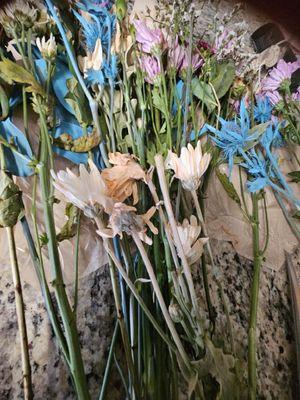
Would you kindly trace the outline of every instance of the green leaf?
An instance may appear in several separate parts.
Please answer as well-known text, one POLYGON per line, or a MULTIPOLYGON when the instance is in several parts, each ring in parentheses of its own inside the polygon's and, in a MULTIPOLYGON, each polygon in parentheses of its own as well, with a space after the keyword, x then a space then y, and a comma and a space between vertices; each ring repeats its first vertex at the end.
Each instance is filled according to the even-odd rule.
POLYGON ((165 103, 163 99, 159 93, 159 91, 157 87, 154 87, 152 91, 153 104, 155 108, 156 108, 164 114, 166 114, 166 112, 165 103))
POLYGON ((73 108, 76 117, 78 121, 81 126, 89 126, 92 122, 92 116, 84 93, 76 78, 72 77, 72 78, 68 79, 66 83, 69 91, 65 97, 66 102, 73 108))
POLYGON ((289 173, 288 172, 288 176, 291 178, 291 182, 294 182, 299 183, 300 181, 300 171, 294 171, 289 173))
POLYGON ((240 207, 241 205, 241 201, 237 192, 234 186, 230 181, 228 177, 225 173, 221 173, 219 169, 216 169, 216 174, 219 180, 226 192, 232 200, 234 200, 240 207))
POLYGON ((3 120, 4 120, 8 117, 9 111, 9 103, 8 98, 2 85, 0 85, 0 102, 1 112, 0 121, 3 120))
POLYGON ((219 99, 223 97, 228 91, 234 80, 235 76, 235 68, 234 64, 231 60, 230 62, 217 63, 215 67, 215 69, 214 73, 215 77, 211 80, 212 85, 213 85, 216 92, 217 96, 219 99))
POLYGON ((198 80, 200 79, 194 78, 191 83, 192 91, 193 95, 197 97, 199 99, 205 104, 208 109, 209 112, 212 112, 217 105, 216 102, 211 86, 205 82, 198 80))
POLYGON ((8 83, 10 84, 17 83, 24 84, 28 85, 26 91, 41 95, 41 96, 45 97, 45 92, 43 88, 37 81, 33 75, 20 65, 6 58, 4 58, 0 63, 0 77, 8 83))
POLYGON ((54 138, 53 142, 56 146, 64 149, 70 151, 81 153, 87 152, 91 150, 95 147, 99 145, 100 141, 100 138, 95 129, 91 134, 84 135, 77 139, 73 139, 71 135, 67 133, 64 133, 57 138, 54 138))
POLYGON ((57 241, 60 242, 64 240, 70 239, 76 235, 78 221, 79 213, 79 209, 72 204, 68 203, 65 210, 65 214, 67 217, 67 221, 63 227, 62 227, 61 231, 57 236, 57 241))

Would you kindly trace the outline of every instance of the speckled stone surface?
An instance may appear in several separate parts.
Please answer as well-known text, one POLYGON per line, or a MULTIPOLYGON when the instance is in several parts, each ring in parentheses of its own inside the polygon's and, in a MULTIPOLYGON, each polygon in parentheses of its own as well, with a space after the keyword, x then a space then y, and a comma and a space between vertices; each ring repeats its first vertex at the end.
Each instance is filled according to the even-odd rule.
MULTIPOLYGON (((297 398, 293 394, 295 378, 295 348, 289 289, 285 265, 279 271, 275 272, 269 269, 262 269, 259 302, 258 331, 258 380, 259 400, 289 400, 297 398)), ((80 281, 78 318, 81 343, 90 392, 93 400, 97 398, 113 329, 114 307, 108 271, 103 268, 80 281)), ((64 363, 59 355, 43 305, 42 297, 28 285, 24 285, 24 294, 28 325, 31 361, 33 374, 33 381, 36 400, 71 400, 75 399, 64 363)), ((237 254, 230 243, 215 241, 213 246, 218 267, 218 273, 230 305, 230 314, 233 327, 236 349, 239 358, 246 360, 246 346, 249 309, 249 294, 252 275, 252 263, 237 254)), ((0 400, 22 399, 20 356, 19 340, 15 312, 14 295, 10 274, 6 272, 0 276, 0 400)), ((113 374, 109 387, 109 399, 124 400, 117 375, 113 374)), ((226 324, 222 307, 217 307, 218 315, 217 334, 226 332, 226 324)), ((195 271, 195 279, 198 284, 200 304, 204 304, 201 271, 195 271)), ((220 304, 212 276, 209 274, 210 285, 214 304, 220 304)), ((300 269, 300 251, 294 257, 294 264, 300 269)))
MULTIPOLYGON (((78 322, 85 366, 90 391, 93 399, 96 399, 98 395, 108 351, 110 344, 114 321, 114 306, 108 269, 102 268, 80 281, 78 316, 78 322)), ((71 400, 75 398, 65 365, 58 351, 44 307, 42 297, 27 283, 23 288, 24 299, 26 306, 26 314, 35 399, 40 400, 71 400)), ((0 275, 0 400, 11 400, 22 399, 20 347, 15 310, 13 285, 9 271, 0 275)), ((119 399, 119 382, 114 380, 114 374, 112 374, 110 393, 110 399, 119 399)))
MULTIPOLYGON (((257 335, 258 359, 258 398, 262 400, 288 400, 295 399, 296 365, 296 355, 290 294, 290 289, 288 281, 286 266, 284 264, 278 272, 265 268, 261 270, 257 335)), ((250 287, 253 273, 253 263, 237 254, 229 242, 220 242, 214 241, 213 247, 218 268, 218 277, 221 282, 229 305, 237 356, 246 363, 243 364, 245 378, 247 373, 246 357, 247 345, 247 335, 249 312, 250 287)), ((218 320, 216 328, 217 336, 222 337, 226 331, 226 321, 214 280, 210 271, 209 278, 213 304, 217 304, 218 320)), ((298 271, 300 270, 300 250, 294 254, 293 261, 298 271)), ((202 273, 198 271, 196 280, 202 289, 202 273)), ((200 296, 200 303, 204 304, 204 299, 200 296)))
MULTIPOLYGON (((259 303, 258 328, 258 398, 262 400, 296 400, 294 390, 296 358, 288 280, 285 266, 276 272, 269 269, 262 269, 259 303)), ((92 400, 97 400, 113 329, 114 319, 114 307, 108 269, 102 268, 80 281, 78 321, 84 361, 92 400)), ((35 400, 76 400, 65 365, 58 351, 43 304, 43 298, 27 283, 23 288, 26 308, 35 400)), ((246 360, 246 348, 249 307, 249 296, 252 273, 252 263, 236 253, 230 243, 222 242, 214 242, 214 252, 219 266, 218 271, 226 295, 229 301, 237 354, 242 359, 246 360)), ((15 311, 14 294, 10 272, 0 273, 0 400, 13 400, 22 399, 20 349, 15 311)), ((113 373, 110 382, 108 400, 124 400, 118 377, 113 373)), ((206 26, 215 14, 214 9, 207 4, 202 12, 202 26, 206 26)), ((223 333, 226 325, 223 310, 218 306, 219 317, 216 329, 218 334, 223 333)), ((204 304, 201 271, 196 271, 195 277, 199 291, 199 302, 204 304)), ((264 20, 258 15, 251 16, 248 32, 255 30, 264 20)), ((219 303, 216 287, 209 274, 214 303, 219 303)), ((300 272, 300 251, 294 256, 294 262, 300 272)), ((231 8, 223 2, 220 8, 224 13, 231 8)))

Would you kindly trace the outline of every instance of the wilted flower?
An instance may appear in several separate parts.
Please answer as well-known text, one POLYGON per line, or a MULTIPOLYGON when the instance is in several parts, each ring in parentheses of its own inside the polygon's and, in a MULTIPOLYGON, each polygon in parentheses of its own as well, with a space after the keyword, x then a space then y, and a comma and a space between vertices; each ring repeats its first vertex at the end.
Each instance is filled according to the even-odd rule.
POLYGON ((114 237, 118 235, 122 238, 123 231, 124 232, 129 235, 137 234, 141 240, 150 245, 152 244, 152 240, 146 234, 148 225, 153 234, 158 234, 158 231, 150 220, 156 211, 156 207, 151 207, 146 214, 140 215, 136 215, 136 208, 119 202, 120 203, 115 203, 113 208, 110 214, 109 223, 107 228, 99 228, 97 232, 99 235, 105 238, 110 238, 114 237))
POLYGON ((0 10, 0 22, 3 26, 7 33, 10 37, 13 31, 19 31, 22 29, 22 25, 27 28, 31 28, 34 24, 37 18, 38 12, 37 8, 33 6, 30 2, 25 2, 21 0, 17 0, 10 3, 0 10))
POLYGON ((199 238, 201 231, 201 227, 198 223, 197 219, 193 214, 190 218, 190 222, 187 218, 183 220, 182 224, 178 224, 177 228, 180 239, 183 249, 185 255, 190 265, 196 263, 201 257, 203 253, 203 246, 208 242, 209 238, 199 238))
POLYGON ((212 156, 208 153, 202 154, 201 143, 199 140, 195 149, 193 147, 190 143, 186 147, 182 147, 180 157, 175 153, 169 151, 168 156, 166 162, 166 168, 174 170, 175 177, 181 181, 183 188, 189 191, 197 190, 200 186, 201 178, 207 169, 212 156))
POLYGON ((109 196, 113 198, 115 201, 122 202, 132 195, 133 197, 133 204, 136 204, 138 201, 138 195, 137 180, 145 180, 145 173, 141 166, 137 163, 132 155, 116 152, 109 154, 109 161, 114 167, 104 169, 102 173, 102 177, 106 184, 108 190, 109 196))
MULTIPOLYGON (((116 22, 116 30, 113 39, 111 49, 111 53, 114 54, 119 54, 122 49, 121 42, 121 35, 120 24, 116 22)), ((133 42, 132 36, 130 34, 124 35, 124 32, 122 32, 124 36, 123 35, 122 40, 123 50, 126 52, 132 46, 133 42)))
POLYGON ((97 71, 101 70, 103 62, 103 51, 101 41, 100 39, 97 39, 95 47, 92 53, 88 52, 87 56, 83 58, 83 69, 86 74, 90 69, 97 71))
POLYGON ((10 37, 14 37, 13 32, 20 36, 23 28, 26 30, 32 28, 32 33, 38 33, 45 32, 45 28, 46 24, 50 21, 50 19, 46 11, 46 8, 43 1, 37 0, 30 0, 26 1, 20 0, 10 1, 6 6, 3 6, 0 10, 0 24, 5 28, 6 34, 10 37))
POLYGON ((146 73, 145 79, 148 83, 153 84, 158 84, 161 74, 161 70, 159 62, 157 58, 153 56, 143 55, 139 60, 142 71, 146 73))
POLYGON ((159 29, 150 29, 147 25, 145 21, 139 20, 134 20, 133 22, 136 32, 136 40, 141 46, 142 51, 149 53, 156 53, 161 51, 165 40, 162 31, 159 29))
POLYGON ((79 177, 77 175, 67 168, 66 171, 62 170, 56 174, 52 169, 51 174, 54 180, 53 183, 54 187, 66 197, 69 201, 82 210, 86 216, 93 218, 97 216, 101 210, 108 212, 113 208, 113 201, 110 197, 109 199, 106 185, 99 171, 94 163, 90 159, 88 163, 90 170, 89 172, 84 165, 80 163, 79 170, 79 177))
POLYGON ((42 57, 46 60, 51 62, 55 61, 55 60, 57 53, 57 47, 55 39, 51 32, 50 37, 47 41, 44 35, 41 40, 39 37, 36 40, 36 44, 41 53, 42 57))

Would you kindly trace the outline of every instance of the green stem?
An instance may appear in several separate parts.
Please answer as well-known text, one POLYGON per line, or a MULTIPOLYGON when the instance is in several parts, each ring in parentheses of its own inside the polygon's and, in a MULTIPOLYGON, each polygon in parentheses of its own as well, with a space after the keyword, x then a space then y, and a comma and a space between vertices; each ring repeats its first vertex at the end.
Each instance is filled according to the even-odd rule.
POLYGON ((49 174, 46 167, 49 155, 47 153, 48 149, 47 142, 47 133, 42 130, 41 141, 41 161, 38 166, 43 205, 44 211, 45 225, 48 241, 48 249, 51 268, 52 282, 56 299, 61 316, 69 352, 70 360, 69 368, 72 375, 77 395, 80 400, 89 400, 90 396, 88 391, 86 377, 85 375, 79 339, 76 325, 76 321, 66 293, 65 286, 63 279, 59 256, 53 212, 53 200, 49 195, 49 174))
POLYGON ((80 225, 81 211, 79 211, 78 216, 77 226, 76 233, 75 249, 74 264, 74 299, 73 312, 76 320, 77 313, 78 299, 78 289, 79 269, 79 249, 80 229, 80 225))
POLYGON ((118 320, 115 324, 115 326, 113 334, 106 366, 103 379, 100 393, 99 398, 99 400, 104 400, 108 383, 110 373, 113 360, 114 351, 119 331, 119 325, 118 320))
POLYGON ((189 359, 182 344, 173 322, 171 318, 166 305, 163 297, 158 283, 152 266, 145 249, 138 235, 133 232, 132 235, 134 241, 139 251, 148 274, 150 279, 158 302, 166 323, 169 329, 175 343, 177 347, 179 353, 188 371, 190 371, 190 364, 189 359))
POLYGON ((123 315, 121 302, 119 288, 117 280, 115 267, 112 259, 110 257, 109 262, 110 274, 111 278, 112 286, 114 297, 116 310, 122 338, 127 364, 130 373, 130 377, 133 384, 134 392, 136 398, 140 398, 140 389, 135 369, 133 362, 131 351, 129 338, 126 326, 123 315))
POLYGON ((31 378, 31 369, 29 356, 28 341, 26 323, 24 305, 21 282, 18 263, 17 259, 17 255, 15 241, 14 236, 13 227, 6 227, 7 234, 12 272, 15 294, 16 311, 17 315, 18 325, 20 335, 21 353, 23 380, 24 399, 29 400, 33 399, 33 394, 31 378))
POLYGON ((260 250, 259 237, 259 220, 258 199, 258 195, 254 192, 252 199, 253 206, 252 219, 253 252, 254 261, 253 265, 254 271, 251 290, 250 305, 250 316, 248 336, 248 378, 249 392, 248 396, 249 400, 256 400, 256 395, 257 380, 256 371, 257 362, 256 360, 257 346, 256 339, 258 303, 260 276, 262 258, 260 250))

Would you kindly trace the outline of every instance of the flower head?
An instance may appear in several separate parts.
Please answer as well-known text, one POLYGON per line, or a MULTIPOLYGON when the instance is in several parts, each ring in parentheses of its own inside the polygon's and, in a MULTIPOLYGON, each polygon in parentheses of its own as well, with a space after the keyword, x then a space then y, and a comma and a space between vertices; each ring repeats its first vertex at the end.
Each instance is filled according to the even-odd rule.
POLYGON ((253 110, 254 114, 254 119, 259 123, 264 123, 271 120, 272 112, 273 108, 274 108, 270 101, 270 99, 266 96, 256 96, 256 105, 253 110))
MULTIPOLYGON (((204 61, 200 54, 196 53, 195 52, 192 56, 191 64, 192 70, 193 73, 203 65, 204 61)), ((189 66, 189 58, 187 49, 186 49, 180 69, 180 71, 181 73, 186 72, 189 66)))
POLYGON ((274 120, 267 128, 264 133, 261 137, 260 142, 264 148, 270 150, 272 146, 276 148, 280 147, 283 143, 283 139, 281 134, 279 130, 284 124, 285 123, 281 123, 276 120, 274 120))
POLYGON ((250 149, 252 150, 246 155, 245 162, 241 164, 248 172, 251 175, 252 179, 247 182, 247 187, 250 193, 256 192, 262 189, 266 186, 270 184, 271 180, 270 179, 271 170, 269 169, 266 161, 263 156, 261 152, 257 153, 254 149, 250 149))
POLYGON ((192 215, 189 222, 188 218, 183 220, 182 224, 178 224, 177 228, 181 243, 182 243, 184 253, 190 265, 194 264, 199 260, 203 253, 203 248, 204 244, 206 244, 209 239, 207 238, 199 238, 201 231, 201 226, 199 225, 196 217, 192 215))
POLYGON ((109 154, 109 160, 113 167, 104 169, 102 173, 102 177, 106 184, 108 191, 109 195, 117 202, 121 202, 125 201, 128 197, 133 196, 133 204, 136 204, 138 201, 138 195, 137 180, 145 180, 145 173, 141 166, 137 163, 132 155, 116 152, 109 154))
POLYGON ((47 41, 44 35, 41 40, 39 37, 36 40, 36 44, 41 53, 42 57, 46 60, 51 62, 55 61, 55 60, 57 53, 57 47, 55 39, 51 32, 50 37, 47 41))
POLYGON ((54 187, 66 197, 69 201, 82 210, 86 216, 93 218, 97 216, 101 210, 108 212, 113 208, 113 201, 110 197, 109 199, 106 185, 99 171, 94 163, 90 159, 88 163, 90 170, 89 172, 84 165, 80 163, 79 170, 79 177, 68 168, 66 171, 62 170, 56 174, 53 170, 51 173, 54 187))
POLYGON ((178 43, 178 38, 177 36, 174 43, 170 43, 168 54, 168 67, 176 72, 181 68, 184 59, 186 54, 186 52, 185 48, 178 43))
POLYGON ((285 84, 290 85, 290 81, 293 73, 300 68, 300 60, 293 62, 287 62, 282 59, 278 61, 277 66, 272 69, 268 75, 262 82, 261 92, 267 96, 268 96, 272 104, 277 104, 281 100, 281 96, 279 92, 280 88, 282 88, 285 84))
POLYGON ((212 156, 208 153, 202 154, 201 143, 199 140, 195 149, 190 143, 186 147, 182 147, 179 158, 176 153, 169 151, 168 156, 166 162, 166 168, 174 170, 175 177, 181 181, 183 188, 189 191, 197 190, 199 187, 201 182, 201 178, 207 169, 212 156))
POLYGON ((12 2, 1 8, 0 13, 0 23, 4 28, 6 32, 9 37, 13 37, 13 33, 21 34, 23 26, 25 29, 34 28, 36 23, 40 18, 43 10, 44 12, 45 8, 42 2, 37 0, 24 1, 22 0, 16 0, 12 2))
POLYGON ((142 51, 146 53, 155 53, 161 51, 163 47, 165 41, 163 33, 160 29, 152 29, 148 27, 145 21, 139 20, 132 21, 136 31, 136 40, 141 46, 142 51))
POLYGON ((152 240, 146 234, 148 225, 153 234, 158 234, 158 231, 152 223, 150 219, 156 211, 156 207, 151 207, 146 214, 140 215, 136 214, 136 208, 119 202, 114 204, 114 206, 110 214, 109 223, 107 228, 99 228, 97 232, 99 235, 105 238, 111 238, 117 236, 118 234, 121 238, 124 232, 129 235, 138 235, 141 240, 148 244, 152 245, 152 240))
POLYGON ((250 128, 250 118, 245 106, 244 101, 241 101, 240 108, 240 117, 233 120, 227 121, 221 118, 219 119, 221 123, 221 129, 219 130, 209 125, 205 125, 205 130, 211 131, 214 135, 212 139, 218 147, 222 149, 224 157, 228 160, 230 175, 231 176, 234 161, 234 157, 239 154, 242 154, 247 145, 257 138, 257 133, 249 134, 250 128))
POLYGON ((86 47, 89 52, 93 52, 96 46, 97 39, 100 39, 104 50, 106 53, 110 52, 111 45, 113 38, 115 30, 116 20, 115 15, 108 12, 105 8, 101 8, 99 12, 96 15, 93 13, 82 12, 83 16, 74 10, 74 14, 81 24, 83 36, 85 40, 86 47))
POLYGON ((159 62, 157 58, 153 56, 143 55, 142 55, 139 61, 140 63, 141 70, 146 74, 145 79, 148 83, 153 84, 158 84, 161 75, 161 71, 159 62))

